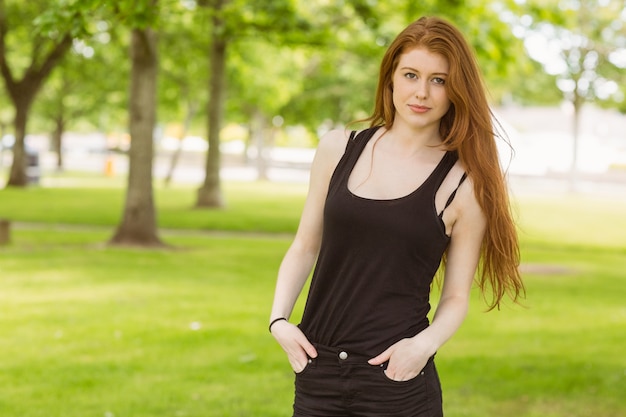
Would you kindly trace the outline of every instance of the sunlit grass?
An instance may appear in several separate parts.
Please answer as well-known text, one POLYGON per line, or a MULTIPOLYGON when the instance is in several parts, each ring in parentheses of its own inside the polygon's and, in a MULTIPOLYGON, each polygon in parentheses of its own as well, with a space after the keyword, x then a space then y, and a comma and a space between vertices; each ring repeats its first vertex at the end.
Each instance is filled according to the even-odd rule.
MULTIPOLYGON (((234 182, 228 184, 224 192, 227 205, 224 209, 203 210, 194 208, 197 189, 191 187, 155 188, 155 201, 158 208, 158 223, 160 227, 165 228, 204 230, 229 230, 261 232, 294 232, 303 206, 303 196, 306 191, 306 186, 299 184, 245 183, 234 182)), ((24 189, 8 189, 0 190, 0 217, 14 221, 56 223, 78 225, 116 226, 119 222, 123 211, 124 191, 121 187, 85 187, 79 188, 66 187, 52 188, 39 187, 24 189)))
POLYGON ((584 194, 564 194, 558 193, 553 195, 526 197, 519 197, 515 202, 515 209, 520 225, 520 234, 525 243, 541 244, 542 243, 555 244, 610 247, 626 249, 626 195, 620 196, 618 192, 614 197, 584 194))
MULTIPOLYGON (((164 228, 161 235, 172 247, 164 250, 117 248, 105 245, 120 214, 121 190, 114 187, 0 190, 0 216, 27 223, 13 228, 11 245, 0 247, 0 386, 0 416, 40 417, 129 416, 135 417, 176 416, 204 417, 243 416, 276 417, 290 415, 294 379, 282 352, 266 330, 276 271, 297 223, 306 190, 304 186, 257 183, 226 184, 229 205, 225 210, 205 212, 193 209, 194 188, 158 189, 160 223, 164 228), (249 228, 262 234, 215 233, 219 231, 243 231, 249 228), (73 221, 79 228, 64 227, 73 221)), ((517 200, 525 264, 535 266, 525 276, 529 295, 523 306, 507 304, 500 311, 487 312, 478 294, 474 291, 470 314, 458 334, 438 352, 437 361, 443 385, 446 416, 576 417, 625 415, 626 357, 622 354, 626 341, 626 239, 611 229, 626 230, 623 217, 624 202, 616 200, 612 204, 571 195, 557 198, 517 200)), ((293 316, 296 321, 304 305, 301 299, 293 316)))

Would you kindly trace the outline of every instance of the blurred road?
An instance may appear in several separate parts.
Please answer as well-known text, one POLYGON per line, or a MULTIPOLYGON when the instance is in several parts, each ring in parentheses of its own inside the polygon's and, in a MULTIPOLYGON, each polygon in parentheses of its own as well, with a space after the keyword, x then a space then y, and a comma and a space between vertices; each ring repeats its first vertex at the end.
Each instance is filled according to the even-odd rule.
MULTIPOLYGON (((524 107, 509 105, 495 109, 499 135, 507 139, 497 141, 503 168, 507 170, 512 190, 518 193, 553 193, 574 191, 610 195, 626 199, 626 116, 615 111, 586 106, 580 120, 580 134, 575 157, 571 133, 572 112, 565 104, 560 106, 542 107, 524 107), (571 181, 568 175, 574 157, 580 172, 575 182, 571 181)), ((63 139, 65 170, 104 173, 111 168, 114 175, 125 175, 128 169, 127 155, 106 150, 115 147, 128 147, 129 135, 95 133, 85 134, 66 132, 63 139)), ((267 165, 267 177, 270 181, 304 183, 308 182, 310 164, 314 154, 314 149, 276 147, 270 151, 270 161, 267 165)), ((249 152, 248 162, 244 156, 244 145, 242 141, 230 140, 221 144, 222 160, 221 176, 224 180, 251 181, 259 178, 254 147, 249 152)), ((183 151, 173 176, 173 182, 200 185, 204 179, 204 161, 208 145, 203 137, 189 136, 182 141, 183 151)), ((172 152, 182 143, 178 140, 165 135, 155 141, 157 152, 154 164, 154 174, 157 181, 164 178, 169 170, 172 152)), ((56 158, 51 152, 47 135, 29 135, 26 141, 28 148, 39 154, 44 183, 47 175, 55 172, 56 158)), ((11 162, 11 151, 3 148, 12 144, 10 134, 0 138, 0 173, 7 171, 11 162)))
MULTIPOLYGON (((580 173, 574 186, 565 172, 549 172, 514 169, 512 164, 509 174, 509 182, 513 192, 520 194, 534 194, 557 193, 574 191, 584 193, 601 194, 626 199, 626 170, 619 170, 603 172, 586 172, 580 173)), ((307 183, 309 176, 309 169, 314 153, 314 149, 292 149, 276 148, 271 155, 272 159, 267 168, 267 176, 270 181, 293 183, 307 183)), ((100 173, 104 176, 108 168, 113 175, 125 175, 128 170, 128 156, 122 153, 106 152, 85 149, 64 152, 64 167, 66 171, 100 173)), ((171 180, 175 183, 200 185, 204 179, 205 152, 185 151, 181 155, 171 180)), ((258 169, 254 160, 246 162, 242 154, 225 151, 222 155, 222 165, 221 176, 223 180, 236 181, 253 181, 258 179, 258 169)), ((155 159, 154 174, 157 181, 165 178, 171 163, 172 151, 159 151, 155 159)), ((45 185, 46 175, 56 172, 56 155, 48 151, 39 151, 42 180, 45 185)), ((8 150, 0 151, 0 171, 7 172, 11 163, 11 152, 8 150)))

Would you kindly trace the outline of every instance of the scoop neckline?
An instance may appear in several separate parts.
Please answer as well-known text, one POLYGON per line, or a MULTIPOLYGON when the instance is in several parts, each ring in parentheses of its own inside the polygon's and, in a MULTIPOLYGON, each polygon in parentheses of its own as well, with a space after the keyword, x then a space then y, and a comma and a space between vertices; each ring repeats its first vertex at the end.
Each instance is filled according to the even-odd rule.
POLYGON ((345 184, 345 188, 351 197, 365 201, 376 202, 394 202, 402 200, 409 198, 420 191, 433 177, 436 172, 442 165, 448 156, 452 151, 445 151, 443 156, 432 171, 420 185, 416 188, 407 194, 402 196, 386 199, 372 198, 361 196, 355 193, 350 189, 348 184, 354 165, 353 165, 351 170, 346 179, 345 184))

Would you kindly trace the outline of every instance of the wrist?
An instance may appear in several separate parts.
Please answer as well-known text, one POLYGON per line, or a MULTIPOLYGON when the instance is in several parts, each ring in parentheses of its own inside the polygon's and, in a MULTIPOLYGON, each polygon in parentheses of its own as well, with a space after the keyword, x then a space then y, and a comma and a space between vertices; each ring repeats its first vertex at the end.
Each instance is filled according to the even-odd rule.
POLYGON ((435 355, 438 350, 441 346, 432 335, 425 331, 423 331, 411 339, 415 348, 429 356, 435 355))
POLYGON ((269 332, 271 333, 272 331, 272 326, 276 323, 280 321, 288 321, 287 318, 283 317, 279 317, 270 321, 270 323, 268 327, 269 332))

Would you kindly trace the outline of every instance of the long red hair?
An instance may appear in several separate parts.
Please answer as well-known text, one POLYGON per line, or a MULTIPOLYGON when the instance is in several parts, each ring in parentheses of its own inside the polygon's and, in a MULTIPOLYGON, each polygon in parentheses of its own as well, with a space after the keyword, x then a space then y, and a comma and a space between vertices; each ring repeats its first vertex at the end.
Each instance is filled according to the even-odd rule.
POLYGON ((473 181, 476 197, 487 219, 487 226, 481 249, 481 259, 477 282, 484 296, 491 288, 492 298, 488 302, 490 309, 500 306, 502 299, 506 293, 515 301, 526 292, 519 271, 520 256, 517 232, 512 217, 507 188, 500 164, 495 140, 498 135, 494 128, 494 117, 489 107, 481 74, 475 55, 460 31, 447 21, 436 17, 423 17, 408 26, 399 34, 386 51, 381 64, 374 111, 366 120, 373 126, 392 127, 395 117, 395 109, 392 96, 392 78, 402 54, 410 48, 423 47, 446 58, 449 64, 449 72, 445 86, 452 106, 440 121, 440 134, 447 149, 456 151, 462 164, 473 181))

